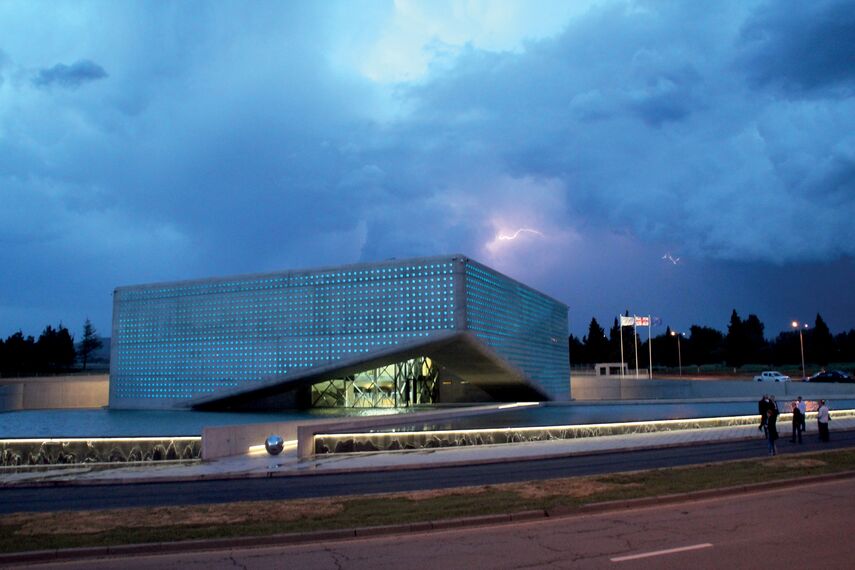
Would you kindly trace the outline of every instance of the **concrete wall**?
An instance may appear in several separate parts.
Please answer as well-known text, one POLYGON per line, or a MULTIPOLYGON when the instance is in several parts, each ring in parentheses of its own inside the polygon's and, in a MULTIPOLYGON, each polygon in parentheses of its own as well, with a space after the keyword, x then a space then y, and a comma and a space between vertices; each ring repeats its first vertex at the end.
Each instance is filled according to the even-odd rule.
POLYGON ((211 427, 204 427, 202 437, 202 460, 209 460, 236 455, 245 455, 252 446, 263 445, 267 437, 273 434, 281 436, 285 441, 298 441, 298 451, 301 458, 309 457, 314 453, 313 444, 313 435, 332 429, 339 431, 356 430, 364 430, 374 427, 402 424, 410 420, 414 422, 439 421, 450 418, 476 415, 482 413, 492 413, 508 404, 492 404, 484 406, 451 408, 406 414, 393 414, 376 416, 311 420, 211 427))
POLYGON ((809 399, 832 398, 836 396, 855 396, 855 384, 807 383, 800 382, 776 383, 745 381, 713 380, 652 380, 629 378, 587 377, 573 376, 571 381, 574 400, 636 400, 659 399, 687 399, 760 397, 764 394, 772 394, 778 397, 795 397, 800 395, 809 399))
POLYGON ((108 402, 109 374, 92 374, 67 376, 19 378, 0 378, 0 411, 76 408, 94 408, 106 406, 108 402))
POLYGON ((299 424, 305 422, 293 421, 291 422, 277 422, 253 424, 209 427, 204 427, 202 435, 202 460, 208 460, 248 453, 250 447, 264 444, 269 435, 279 435, 286 441, 292 441, 297 439, 297 428, 299 424))

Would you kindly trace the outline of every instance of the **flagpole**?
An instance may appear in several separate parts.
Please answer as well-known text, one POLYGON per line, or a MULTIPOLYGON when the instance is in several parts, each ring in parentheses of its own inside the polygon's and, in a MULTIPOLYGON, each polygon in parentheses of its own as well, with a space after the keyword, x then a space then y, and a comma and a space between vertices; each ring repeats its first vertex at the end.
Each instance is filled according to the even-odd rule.
POLYGON ((620 338, 621 360, 621 369, 620 373, 622 379, 625 373, 624 345, 622 332, 623 328, 623 318, 621 315, 619 318, 619 334, 620 338))
POLYGON ((649 379, 653 380, 652 379, 652 315, 648 315, 648 336, 649 358, 649 379))
POLYGON ((635 358, 635 376, 637 380, 639 376, 638 354, 637 333, 637 324, 636 326, 637 317, 634 316, 633 331, 634 336, 635 358))

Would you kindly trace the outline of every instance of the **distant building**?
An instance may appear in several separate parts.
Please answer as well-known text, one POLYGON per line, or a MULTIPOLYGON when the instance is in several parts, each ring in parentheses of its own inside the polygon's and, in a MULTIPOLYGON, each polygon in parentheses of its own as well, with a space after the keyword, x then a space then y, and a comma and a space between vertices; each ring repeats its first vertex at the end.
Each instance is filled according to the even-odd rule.
POLYGON ((597 376, 611 376, 616 375, 620 376, 624 375, 628 375, 628 367, 627 363, 622 363, 596 363, 594 367, 597 376))
POLYGON ((306 270, 125 287, 115 289, 111 354, 110 407, 139 409, 192 408, 230 409, 300 407, 402 407, 462 401, 516 401, 566 400, 570 399, 567 306, 462 255, 455 255, 306 270))

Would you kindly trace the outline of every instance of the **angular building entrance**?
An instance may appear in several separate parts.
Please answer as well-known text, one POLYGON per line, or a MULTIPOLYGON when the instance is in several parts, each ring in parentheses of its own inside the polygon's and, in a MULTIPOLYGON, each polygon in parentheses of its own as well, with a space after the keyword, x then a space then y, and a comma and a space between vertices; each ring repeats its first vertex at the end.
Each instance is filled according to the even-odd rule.
POLYGON ((437 403, 439 384, 439 372, 429 357, 419 357, 406 361, 364 371, 316 383, 311 386, 311 408, 402 408, 437 403))

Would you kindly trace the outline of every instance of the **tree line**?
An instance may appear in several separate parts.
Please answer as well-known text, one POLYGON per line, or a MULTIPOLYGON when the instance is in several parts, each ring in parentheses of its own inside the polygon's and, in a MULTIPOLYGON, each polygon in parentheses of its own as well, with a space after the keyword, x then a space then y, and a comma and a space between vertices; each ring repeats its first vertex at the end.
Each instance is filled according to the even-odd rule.
POLYGON ((21 330, 4 339, 0 339, 0 376, 9 377, 64 373, 78 369, 78 363, 86 370, 92 355, 96 350, 102 347, 103 343, 89 320, 85 320, 81 342, 75 344, 74 337, 61 322, 56 328, 48 324, 37 339, 30 335, 26 337, 21 330))
MULTIPOLYGON (((784 331, 771 340, 765 337, 765 326, 756 315, 750 314, 743 320, 734 308, 726 333, 710 327, 693 325, 686 332, 681 334, 679 343, 669 327, 662 333, 652 337, 653 366, 677 367, 680 356, 683 366, 721 365, 735 368, 747 364, 771 366, 801 365, 801 345, 803 340, 805 363, 827 367, 830 363, 855 362, 855 329, 833 335, 821 315, 817 314, 813 326, 802 330, 802 341, 798 330, 784 331)), ((635 346, 632 327, 623 327, 622 333, 617 317, 608 332, 592 317, 587 333, 581 340, 571 334, 569 338, 571 364, 594 364, 600 362, 621 362, 620 341, 623 333, 624 359, 633 368, 635 360, 635 346)), ((646 327, 637 329, 639 366, 647 369, 649 351, 646 327)))

